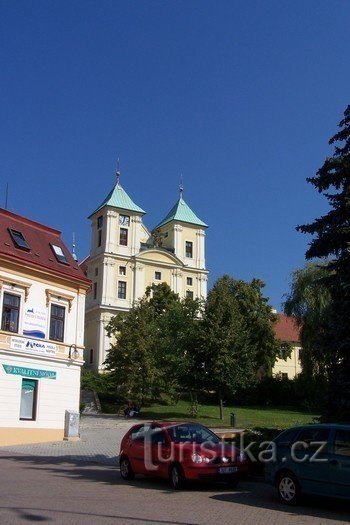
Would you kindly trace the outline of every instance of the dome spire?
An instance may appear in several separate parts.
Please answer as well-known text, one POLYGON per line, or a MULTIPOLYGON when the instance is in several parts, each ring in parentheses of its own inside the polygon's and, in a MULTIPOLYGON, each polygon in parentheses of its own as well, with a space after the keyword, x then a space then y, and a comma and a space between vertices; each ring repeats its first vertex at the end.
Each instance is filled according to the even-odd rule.
POLYGON ((180 194, 180 199, 182 199, 183 195, 184 188, 183 185, 183 177, 181 173, 180 180, 179 190, 180 194))
POLYGON ((120 174, 121 176, 120 167, 120 160, 118 156, 117 162, 116 179, 117 179, 116 183, 119 187, 120 181, 120 174))

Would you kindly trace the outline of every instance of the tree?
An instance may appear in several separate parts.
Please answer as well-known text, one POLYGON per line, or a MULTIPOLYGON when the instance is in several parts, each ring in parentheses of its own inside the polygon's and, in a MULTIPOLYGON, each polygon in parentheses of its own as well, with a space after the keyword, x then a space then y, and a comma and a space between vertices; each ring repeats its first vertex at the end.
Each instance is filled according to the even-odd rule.
POLYGON ((350 257, 350 106, 348 106, 339 125, 340 131, 333 136, 329 142, 334 148, 333 156, 327 158, 315 176, 307 179, 316 189, 326 197, 330 206, 330 211, 310 224, 298 226, 297 230, 314 236, 306 253, 306 259, 320 258, 328 261, 325 265, 326 275, 323 282, 329 291, 331 299, 327 322, 323 327, 322 338, 322 350, 327 356, 330 367, 330 379, 328 396, 323 418, 341 421, 349 420, 350 408, 350 257))
POLYGON ((327 273, 324 263, 313 263, 309 262, 306 266, 293 272, 290 292, 287 296, 284 305, 284 310, 286 314, 294 317, 299 325, 302 349, 301 356, 302 373, 308 378, 314 378, 318 376, 325 376, 327 371, 327 363, 325 354, 322 351, 322 346, 320 337, 327 322, 327 318, 330 302, 330 293, 323 281, 327 273))
POLYGON ((157 396, 162 392, 166 392, 171 396, 176 394, 181 388, 191 393, 194 407, 197 401, 197 392, 200 387, 200 375, 198 367, 201 361, 200 334, 201 326, 199 320, 201 305, 201 301, 188 298, 181 301, 178 295, 172 291, 166 283, 147 287, 145 295, 138 304, 133 307, 130 312, 117 314, 110 322, 107 327, 108 337, 114 337, 115 342, 111 346, 108 357, 105 362, 107 369, 112 371, 119 386, 119 391, 126 397, 131 397, 142 404, 146 398, 157 396))
POLYGON ((280 344, 275 338, 272 325, 277 319, 266 299, 262 294, 263 282, 255 278, 249 283, 225 275, 218 279, 209 293, 206 305, 203 323, 206 347, 206 365, 212 388, 218 395, 220 406, 220 418, 223 419, 223 405, 225 398, 233 396, 238 388, 246 387, 254 381, 262 370, 270 371, 280 350, 280 344))

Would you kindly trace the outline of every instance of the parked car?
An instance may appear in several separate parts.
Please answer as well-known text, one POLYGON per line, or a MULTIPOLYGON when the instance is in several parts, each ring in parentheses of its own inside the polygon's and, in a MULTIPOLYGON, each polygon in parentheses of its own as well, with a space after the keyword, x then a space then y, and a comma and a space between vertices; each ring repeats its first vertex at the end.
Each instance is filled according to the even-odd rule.
POLYGON ((232 445, 224 442, 213 432, 207 428, 197 423, 177 423, 154 422, 134 425, 122 439, 120 453, 120 472, 123 479, 132 479, 135 474, 140 474, 159 477, 170 480, 174 489, 182 489, 188 480, 224 481, 232 486, 236 486, 241 478, 245 475, 248 469, 248 462, 244 454, 241 454, 239 449, 232 445))
POLYGON ((274 458, 265 464, 265 474, 267 481, 276 486, 279 498, 282 502, 291 505, 297 504, 303 494, 350 499, 350 425, 324 424, 294 427, 283 432, 272 441, 270 448, 272 458, 274 453, 274 458))

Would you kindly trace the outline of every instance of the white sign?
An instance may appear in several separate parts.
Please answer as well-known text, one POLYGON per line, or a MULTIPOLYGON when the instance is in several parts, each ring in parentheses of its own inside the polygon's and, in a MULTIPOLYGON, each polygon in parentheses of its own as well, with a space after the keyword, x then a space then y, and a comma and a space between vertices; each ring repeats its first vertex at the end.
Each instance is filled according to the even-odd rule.
POLYGON ((32 337, 44 339, 46 338, 47 314, 46 309, 31 306, 27 306, 24 311, 23 328, 23 335, 28 337, 32 337))
POLYGON ((55 344, 45 342, 32 339, 17 337, 11 337, 11 349, 29 352, 34 353, 38 353, 51 356, 55 356, 56 354, 57 348, 55 344))

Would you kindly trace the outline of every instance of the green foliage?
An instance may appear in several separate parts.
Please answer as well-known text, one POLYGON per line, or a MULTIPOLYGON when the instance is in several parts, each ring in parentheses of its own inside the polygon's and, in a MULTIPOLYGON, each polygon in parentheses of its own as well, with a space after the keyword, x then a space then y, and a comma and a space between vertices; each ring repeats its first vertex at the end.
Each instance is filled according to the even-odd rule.
POLYGON ((111 401, 115 401, 118 395, 114 378, 110 373, 100 374, 96 373, 92 371, 83 369, 81 377, 81 388, 84 389, 94 390, 98 394, 100 401, 108 400, 111 401))
POLYGON ((324 413, 324 418, 330 420, 349 421, 350 412, 350 263, 350 106, 348 106, 340 123, 340 131, 331 138, 330 144, 334 144, 334 154, 327 159, 314 177, 307 179, 316 189, 326 197, 330 206, 330 211, 310 224, 297 227, 301 232, 313 235, 313 239, 306 254, 307 259, 320 258, 329 260, 325 265, 326 275, 323 281, 329 292, 331 299, 326 321, 322 328, 320 349, 326 357, 329 369, 329 391, 324 413))
POLYGON ((309 378, 302 374, 293 379, 285 379, 280 375, 273 377, 267 377, 248 386, 250 387, 238 390, 233 400, 240 405, 245 406, 257 405, 263 403, 267 406, 290 406, 321 411, 325 398, 325 392, 327 385, 326 378, 322 375, 309 378))
POLYGON ((207 353, 206 367, 211 388, 217 392, 221 399, 232 397, 239 388, 243 388, 252 384, 262 371, 269 372, 281 350, 280 344, 275 338, 272 325, 276 318, 271 309, 266 298, 262 295, 263 282, 254 278, 250 284, 225 275, 216 282, 213 288, 208 294, 203 323, 207 353))
POLYGON ((201 303, 188 298, 181 301, 166 283, 148 287, 144 298, 128 314, 118 314, 112 319, 107 327, 108 336, 115 336, 116 341, 111 347, 106 363, 107 367, 113 375, 119 390, 124 396, 137 400, 141 405, 147 400, 158 396, 165 391, 171 396, 176 396, 176 392, 180 389, 196 390, 199 386, 199 379, 196 365, 201 358, 199 343, 200 324, 198 318, 201 303))
POLYGON ((327 357, 322 350, 322 338, 323 328, 327 323, 328 316, 331 297, 327 287, 324 283, 324 279, 327 275, 327 270, 324 263, 310 263, 303 268, 293 272, 292 277, 291 290, 286 299, 284 306, 285 313, 295 318, 300 328, 302 349, 301 356, 301 361, 303 373, 309 378, 315 377, 321 375, 325 375, 327 370, 327 357))

